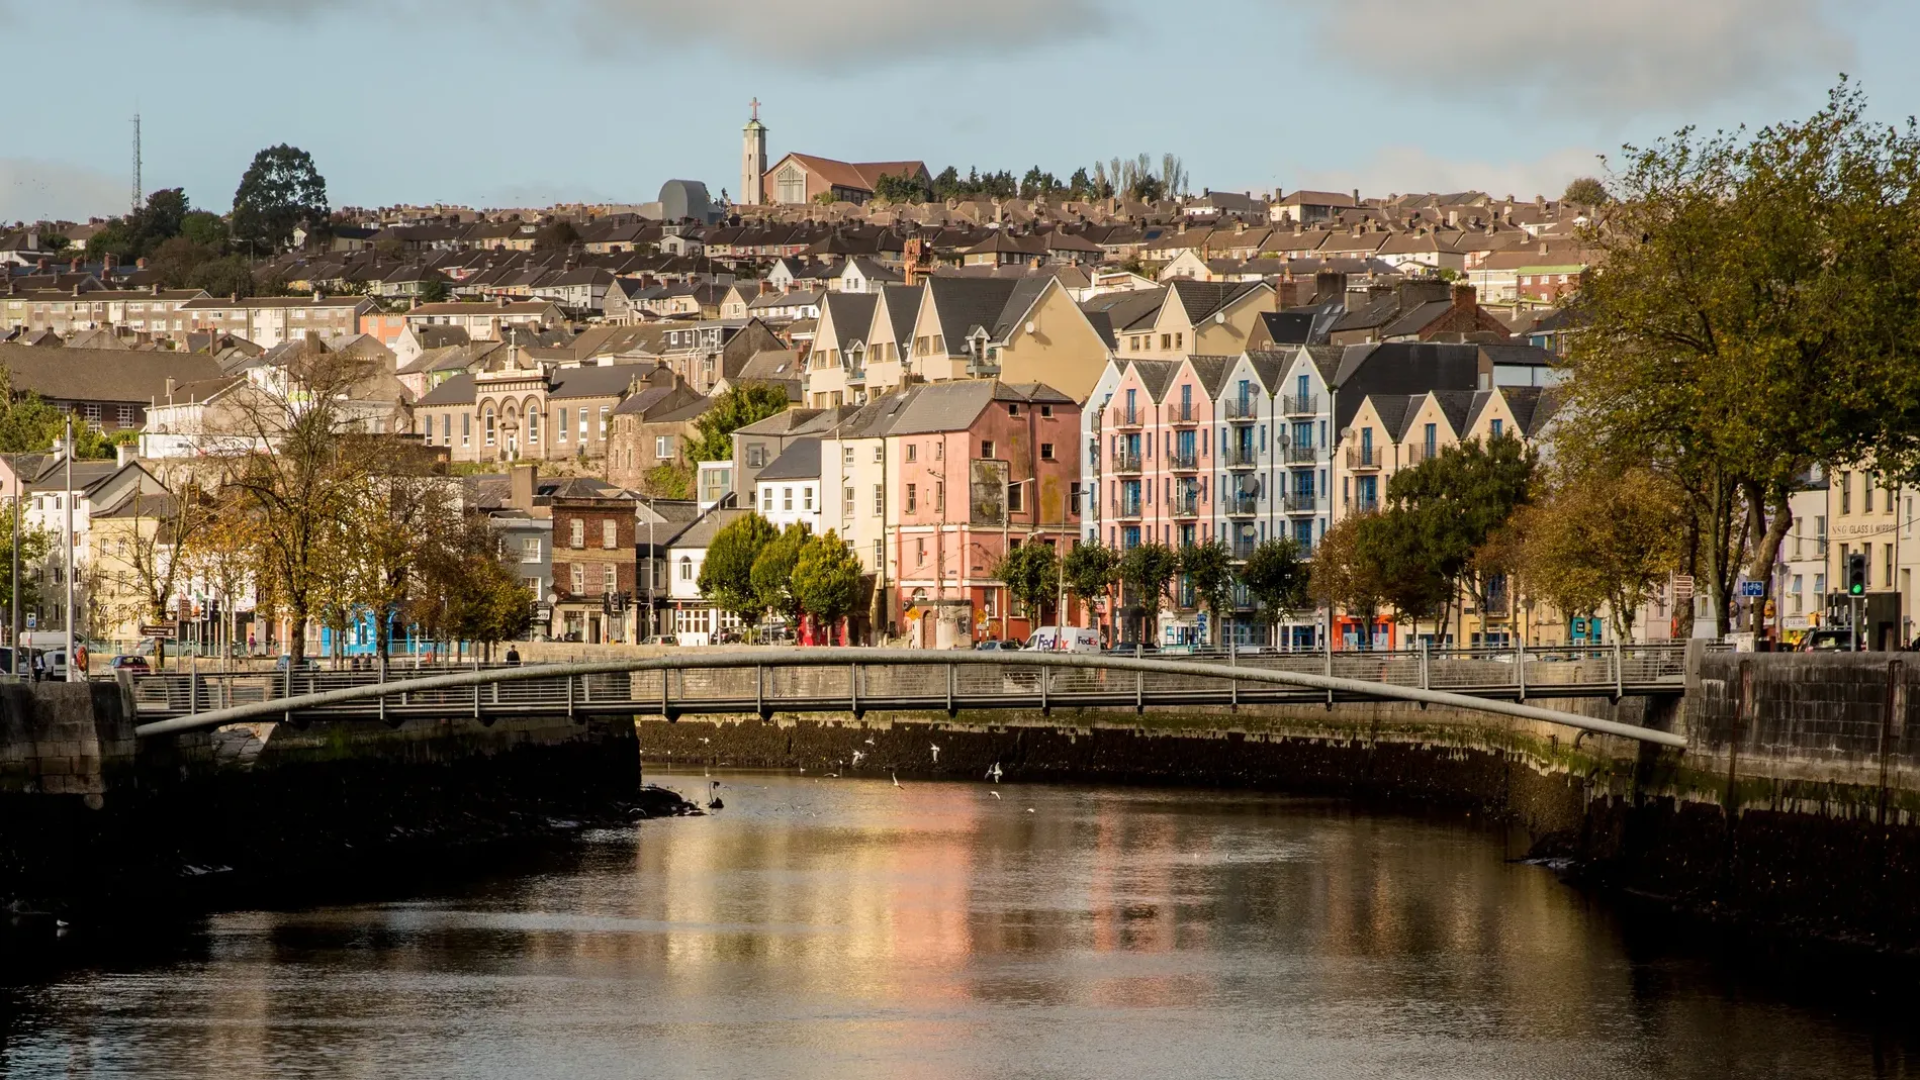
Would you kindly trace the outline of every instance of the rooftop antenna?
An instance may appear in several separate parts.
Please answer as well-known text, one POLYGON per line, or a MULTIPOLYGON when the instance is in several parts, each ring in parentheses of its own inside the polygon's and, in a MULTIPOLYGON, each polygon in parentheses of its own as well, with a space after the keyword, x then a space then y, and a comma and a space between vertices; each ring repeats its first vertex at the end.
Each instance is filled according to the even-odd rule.
POLYGON ((141 139, 141 116, 137 113, 132 119, 133 131, 131 210, 137 213, 141 208, 143 196, 141 139))

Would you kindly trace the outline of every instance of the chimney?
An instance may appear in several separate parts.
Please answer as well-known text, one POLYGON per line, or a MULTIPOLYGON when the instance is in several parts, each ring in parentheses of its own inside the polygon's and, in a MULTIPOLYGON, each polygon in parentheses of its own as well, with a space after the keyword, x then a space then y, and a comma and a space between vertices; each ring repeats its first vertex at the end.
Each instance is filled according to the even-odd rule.
POLYGON ((1469 311, 1477 308, 1477 291, 1474 285, 1463 282, 1457 282, 1452 285, 1451 296, 1452 305, 1456 310, 1469 311))
POLYGON ((1549 243, 1543 239, 1538 246, 1540 255, 1545 256, 1549 254, 1549 243))
POLYGON ((324 299, 322 291, 316 288, 312 294, 312 299, 317 303, 324 299))
POLYGON ((516 464, 511 468, 509 478, 509 505, 514 508, 530 511, 534 505, 534 500, 537 489, 537 466, 533 464, 516 464))
POLYGON ((115 263, 114 255, 111 252, 103 254, 102 260, 103 274, 108 274, 114 269, 115 263))
POLYGON ((506 295, 504 293, 498 297, 498 306, 503 309, 508 307, 509 301, 506 295))
POLYGON ((1319 270, 1315 276, 1315 288, 1314 303, 1345 302, 1348 278, 1345 273, 1332 270, 1319 270))
POLYGON ((1355 188, 1352 192, 1353 201, 1356 207, 1361 204, 1361 200, 1360 189, 1355 188))
POLYGON ((157 281, 150 284, 150 295, 158 296, 160 292, 160 285, 157 281))
POLYGON ((117 444, 115 448, 116 467, 124 467, 133 461, 136 457, 135 446, 127 444, 117 444))
POLYGON ((165 379, 164 390, 168 404, 172 404, 173 396, 176 384, 174 377, 168 375, 165 379))

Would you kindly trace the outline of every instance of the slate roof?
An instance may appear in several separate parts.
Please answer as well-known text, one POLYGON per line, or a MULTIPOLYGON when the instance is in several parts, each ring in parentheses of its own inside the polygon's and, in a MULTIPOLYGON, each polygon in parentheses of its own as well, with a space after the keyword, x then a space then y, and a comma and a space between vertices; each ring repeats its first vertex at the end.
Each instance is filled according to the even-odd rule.
POLYGON ((742 508, 716 506, 703 515, 678 536, 672 543, 672 547, 679 549, 704 549, 710 546, 715 536, 728 525, 753 511, 742 508))
POLYGON ((936 316, 949 355, 964 351, 963 343, 974 328, 985 328, 990 335, 1018 284, 1018 280, 940 277, 928 279, 926 302, 934 303, 936 316))
POLYGON ((469 373, 461 373, 450 378, 435 387, 416 402, 416 407, 472 405, 476 400, 476 390, 474 376, 469 373))
POLYGON ((883 288, 886 308, 895 342, 911 341, 924 291, 922 286, 900 286, 888 285, 883 288))
POLYGON ((1385 394, 1422 394, 1434 390, 1474 390, 1478 382, 1478 345, 1411 342, 1389 342, 1345 347, 1338 371, 1330 382, 1339 388, 1336 430, 1344 429, 1351 421, 1363 398, 1385 394))
POLYGON ((636 379, 644 381, 657 365, 651 364, 625 364, 606 366, 588 366, 556 369, 551 376, 552 384, 547 397, 554 399, 617 397, 624 395, 636 379))
POLYGON ((220 378, 222 373, 219 363, 207 354, 170 351, 99 350, 67 347, 59 348, 8 344, 0 345, 0 364, 11 372, 13 390, 18 393, 32 391, 52 400, 144 403, 164 398, 169 377, 177 384, 220 378))
POLYGON ((821 476, 821 441, 818 437, 799 438, 787 445, 780 455, 758 474, 757 481, 817 479, 821 476))

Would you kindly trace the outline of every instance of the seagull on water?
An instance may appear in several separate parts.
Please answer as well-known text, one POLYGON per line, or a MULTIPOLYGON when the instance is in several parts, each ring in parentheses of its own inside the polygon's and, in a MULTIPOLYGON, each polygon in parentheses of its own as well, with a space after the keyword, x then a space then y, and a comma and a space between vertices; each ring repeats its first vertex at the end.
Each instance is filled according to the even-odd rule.
POLYGON ((1001 798, 1001 794, 996 790, 990 790, 990 793, 994 798, 999 799, 1001 798))
POLYGON ((935 764, 937 764, 941 748, 936 744, 930 744, 930 748, 932 753, 932 759, 935 764))
POLYGON ((871 737, 866 738, 863 743, 868 746, 872 746, 875 745, 875 740, 871 737))
POLYGON ((901 788, 902 786, 898 780, 897 773, 890 770, 890 775, 892 779, 893 786, 896 788, 901 788))
POLYGON ((866 755, 863 751, 855 750, 852 754, 852 764, 854 768, 858 768, 861 762, 866 755))

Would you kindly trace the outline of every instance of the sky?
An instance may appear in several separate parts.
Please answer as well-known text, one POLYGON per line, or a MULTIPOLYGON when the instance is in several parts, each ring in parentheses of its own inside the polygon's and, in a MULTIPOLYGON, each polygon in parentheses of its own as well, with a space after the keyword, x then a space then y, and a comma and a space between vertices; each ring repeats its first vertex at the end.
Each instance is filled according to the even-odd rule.
POLYGON ((1900 0, 1223 0, 1188 6, 1133 0, 158 0, 0 0, 15 106, 0 123, 0 222, 124 213, 130 200, 132 115, 142 115, 145 190, 184 186, 194 205, 223 211, 254 152, 285 141, 311 152, 337 207, 439 202, 483 207, 650 201, 672 177, 738 193, 741 128, 757 96, 773 159, 790 150, 855 161, 910 160, 1022 172, 1035 163, 1064 180, 1079 165, 1140 153, 1181 155, 1196 189, 1361 189, 1367 194, 1478 189, 1499 196, 1557 195, 1571 177, 1604 172, 1597 156, 1692 125, 1708 129, 1802 117, 1818 108, 1843 71, 1863 85, 1877 120, 1900 121, 1920 103, 1920 69, 1903 55, 1920 37, 1920 2, 1900 0))

